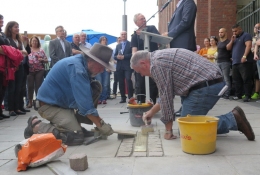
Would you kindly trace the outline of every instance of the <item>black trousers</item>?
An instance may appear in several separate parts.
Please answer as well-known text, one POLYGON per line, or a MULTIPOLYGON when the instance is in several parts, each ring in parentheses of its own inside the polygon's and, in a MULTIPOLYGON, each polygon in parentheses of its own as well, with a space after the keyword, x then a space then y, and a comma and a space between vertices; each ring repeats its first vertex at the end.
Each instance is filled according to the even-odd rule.
MULTIPOLYGON (((135 81, 136 79, 135 88, 136 91, 135 92, 137 96, 137 100, 143 102, 141 103, 145 103, 145 98, 146 100, 145 96, 143 95, 137 95, 140 94, 146 94, 145 87, 145 77, 143 77, 138 73, 135 72, 135 81)), ((149 87, 150 93, 150 97, 155 105, 156 102, 156 99, 158 95, 158 89, 156 84, 153 79, 149 77, 149 83, 150 89, 149 87)), ((146 99, 148 100, 150 100, 151 99, 146 99)))
POLYGON ((8 91, 8 110, 11 111, 15 111, 19 110, 19 108, 24 104, 21 104, 22 100, 20 99, 23 97, 22 90, 22 85, 24 78, 24 68, 22 64, 20 64, 19 68, 15 73, 15 80, 9 81, 7 89, 8 91))
POLYGON ((113 90, 113 94, 117 94, 117 90, 118 78, 118 73, 116 70, 114 73, 114 77, 113 90))
POLYGON ((128 90, 128 98, 131 99, 129 98, 133 97, 133 84, 131 78, 133 70, 119 70, 117 71, 118 73, 119 86, 121 97, 121 98, 125 100, 126 99, 125 90, 125 80, 126 78, 126 82, 128 90))
POLYGON ((254 71, 253 67, 253 63, 247 62, 245 63, 237 64, 232 66, 232 77, 234 82, 235 88, 235 95, 238 97, 242 97, 243 95, 243 89, 247 97, 251 97, 252 91, 253 77, 254 71))
MULTIPOLYGON (((6 86, 4 86, 4 78, 5 78, 2 71, 1 73, 0 71, 0 96, 1 104, 2 104, 5 94, 6 86)), ((0 112, 2 115, 3 112, 1 106, 0 108, 0 112)))

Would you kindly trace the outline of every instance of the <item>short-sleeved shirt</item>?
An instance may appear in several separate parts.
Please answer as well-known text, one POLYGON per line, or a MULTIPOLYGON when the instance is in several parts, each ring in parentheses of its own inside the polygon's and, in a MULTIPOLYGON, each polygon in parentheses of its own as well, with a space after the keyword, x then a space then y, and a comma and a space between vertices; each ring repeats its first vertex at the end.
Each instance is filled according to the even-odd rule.
MULTIPOLYGON (((131 47, 136 47, 138 51, 139 50, 144 50, 144 43, 143 39, 139 38, 141 37, 135 33, 132 35, 131 42, 131 47)), ((153 26, 147 26, 147 32, 158 34, 160 34, 156 28, 156 27, 152 25, 153 26)), ((152 51, 158 50, 158 44, 153 42, 149 42, 150 44, 150 52, 154 52, 152 51)))
POLYGON ((231 51, 227 50, 226 45, 227 47, 227 45, 230 41, 231 40, 227 39, 226 40, 222 42, 220 40, 217 45, 218 53, 217 61, 218 63, 225 62, 231 62, 231 51))
POLYGON ((81 51, 79 47, 80 46, 77 46, 73 41, 71 44, 72 49, 78 50, 81 51))
MULTIPOLYGON (((252 41, 252 36, 249 34, 245 32, 242 32, 244 33, 240 33, 242 34, 236 38, 233 44, 232 52, 232 56, 233 62, 232 60, 232 65, 239 64, 241 63, 241 60, 244 55, 244 54, 246 47, 245 42, 250 41, 252 41)), ((253 56, 252 52, 249 52, 248 56, 247 54, 247 62, 253 62, 254 60, 253 61, 253 56)))

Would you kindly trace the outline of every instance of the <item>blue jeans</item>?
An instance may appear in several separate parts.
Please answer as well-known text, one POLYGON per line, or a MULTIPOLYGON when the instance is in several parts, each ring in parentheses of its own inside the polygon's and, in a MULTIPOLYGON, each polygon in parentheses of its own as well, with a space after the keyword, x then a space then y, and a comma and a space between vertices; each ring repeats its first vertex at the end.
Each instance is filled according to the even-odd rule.
POLYGON ((99 100, 103 101, 101 100, 107 100, 107 94, 108 88, 109 78, 108 78, 110 74, 105 70, 104 72, 100 73, 97 75, 96 76, 96 80, 100 82, 102 87, 102 90, 99 100))
POLYGON ((229 97, 231 88, 230 72, 230 70, 231 62, 220 62, 222 63, 218 63, 218 65, 221 70, 222 74, 224 77, 225 82, 228 87, 227 91, 224 93, 224 96, 229 97))
MULTIPOLYGON (((181 96, 182 103, 182 107, 181 116, 187 116, 188 114, 193 115, 206 115, 210 109, 212 109, 219 99, 221 97, 217 95, 225 85, 225 84, 226 83, 222 82, 210 86, 191 91, 188 95, 189 96, 181 96)), ((217 132, 218 134, 222 134, 227 133, 231 130, 237 130, 237 124, 234 116, 232 112, 219 116, 215 117, 219 118, 217 132)))

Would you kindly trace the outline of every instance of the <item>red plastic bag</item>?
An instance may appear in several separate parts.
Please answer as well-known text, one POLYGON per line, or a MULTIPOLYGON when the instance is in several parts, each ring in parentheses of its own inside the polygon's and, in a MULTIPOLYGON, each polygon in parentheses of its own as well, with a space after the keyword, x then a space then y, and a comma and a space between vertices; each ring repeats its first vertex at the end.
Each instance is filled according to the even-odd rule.
POLYGON ((28 140, 22 147, 22 148, 18 153, 18 162, 17 171, 19 171, 26 170, 28 166, 31 167, 36 167, 42 165, 58 158, 64 154, 66 150, 67 146, 62 144, 62 140, 57 140, 53 134, 52 133, 49 133, 45 134, 35 134, 31 137, 28 140))

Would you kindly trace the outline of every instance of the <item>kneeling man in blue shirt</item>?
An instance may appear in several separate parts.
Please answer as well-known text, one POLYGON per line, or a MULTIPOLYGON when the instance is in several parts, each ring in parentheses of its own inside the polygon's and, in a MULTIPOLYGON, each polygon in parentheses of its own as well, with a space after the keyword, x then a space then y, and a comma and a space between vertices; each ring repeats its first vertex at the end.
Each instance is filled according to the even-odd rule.
POLYGON ((100 83, 92 78, 96 76, 99 73, 103 72, 105 68, 114 71, 114 67, 108 63, 112 55, 112 49, 106 46, 99 44, 95 44, 90 50, 81 46, 82 54, 75 55, 61 60, 55 64, 42 84, 38 91, 37 98, 39 101, 40 106, 38 112, 42 118, 47 119, 51 123, 43 123, 35 116, 31 116, 28 120, 28 125, 25 130, 24 133, 25 138, 29 138, 35 133, 53 133, 57 138, 61 138, 66 145, 77 145, 82 144, 85 136, 93 135, 81 126, 80 123, 92 124, 94 123, 101 134, 108 136, 112 134, 113 130, 110 124, 106 124, 100 117, 96 108, 98 99, 102 89, 100 83))

